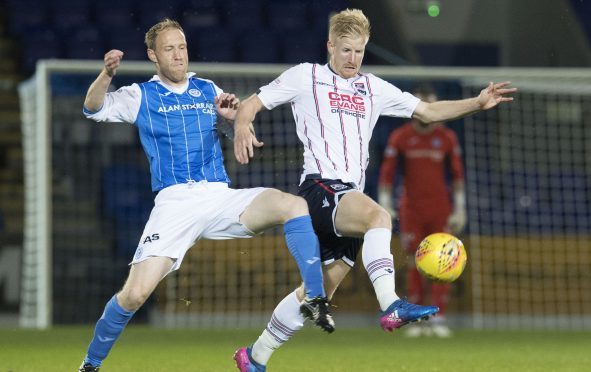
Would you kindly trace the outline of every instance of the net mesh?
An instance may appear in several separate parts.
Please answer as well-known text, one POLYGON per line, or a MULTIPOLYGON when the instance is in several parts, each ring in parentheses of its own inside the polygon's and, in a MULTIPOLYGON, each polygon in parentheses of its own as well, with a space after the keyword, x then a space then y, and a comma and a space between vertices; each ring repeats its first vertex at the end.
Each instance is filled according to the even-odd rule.
MULTIPOLYGON (((479 247, 472 259, 475 286, 474 301, 477 324, 481 326, 513 326, 534 327, 561 326, 577 328, 588 324, 591 311, 590 249, 589 236, 591 229, 589 192, 591 184, 591 150, 586 145, 591 138, 591 126, 588 118, 591 106, 591 90, 580 81, 567 79, 522 80, 518 99, 510 105, 466 119, 467 187, 469 191, 470 246, 479 247)), ((476 88, 467 85, 467 94, 476 93, 476 88)))

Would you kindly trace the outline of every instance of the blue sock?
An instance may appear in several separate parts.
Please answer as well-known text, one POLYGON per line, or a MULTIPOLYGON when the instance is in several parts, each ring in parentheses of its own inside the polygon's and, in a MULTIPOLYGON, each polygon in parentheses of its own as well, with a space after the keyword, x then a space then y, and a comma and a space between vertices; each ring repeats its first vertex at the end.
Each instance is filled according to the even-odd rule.
POLYGON ((287 221, 284 225, 284 231, 287 245, 299 268, 301 276, 303 280, 307 298, 311 298, 319 296, 326 297, 324 290, 318 239, 314 232, 310 216, 301 216, 287 221))
POLYGON ((135 312, 136 311, 128 311, 124 309, 117 303, 116 296, 113 296, 110 301, 106 304, 105 309, 101 317, 97 322, 92 340, 88 348, 87 356, 84 360, 85 363, 89 363, 96 367, 100 366, 103 360, 105 359, 113 345, 135 312))

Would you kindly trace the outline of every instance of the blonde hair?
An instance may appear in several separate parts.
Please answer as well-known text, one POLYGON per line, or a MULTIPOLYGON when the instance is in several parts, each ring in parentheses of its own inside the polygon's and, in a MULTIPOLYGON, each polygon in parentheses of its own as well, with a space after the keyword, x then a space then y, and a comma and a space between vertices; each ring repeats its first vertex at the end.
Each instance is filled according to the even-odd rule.
POLYGON ((329 40, 336 41, 335 39, 346 37, 364 37, 369 41, 370 31, 370 26, 369 21, 360 9, 346 9, 332 16, 329 21, 329 40))
POLYGON ((180 24, 176 21, 168 18, 164 18, 159 22, 154 25, 146 32, 144 41, 148 49, 155 50, 156 44, 156 39, 159 34, 163 31, 172 28, 177 29, 184 33, 184 32, 180 24))

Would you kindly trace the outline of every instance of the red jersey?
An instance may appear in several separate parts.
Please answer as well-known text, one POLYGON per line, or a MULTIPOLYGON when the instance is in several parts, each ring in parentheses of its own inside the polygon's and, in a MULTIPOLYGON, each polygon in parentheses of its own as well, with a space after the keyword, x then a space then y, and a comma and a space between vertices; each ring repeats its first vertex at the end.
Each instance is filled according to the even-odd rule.
POLYGON ((464 180, 464 171, 461 160, 461 151, 455 132, 443 126, 438 126, 429 133, 419 133, 412 127, 411 123, 407 123, 390 134, 381 167, 379 184, 385 186, 392 186, 395 181, 396 170, 399 164, 403 163, 404 169, 404 190, 400 203, 401 210, 409 206, 414 209, 439 208, 443 210, 451 210, 450 192, 446 183, 446 170, 448 166, 451 171, 453 180, 464 180))

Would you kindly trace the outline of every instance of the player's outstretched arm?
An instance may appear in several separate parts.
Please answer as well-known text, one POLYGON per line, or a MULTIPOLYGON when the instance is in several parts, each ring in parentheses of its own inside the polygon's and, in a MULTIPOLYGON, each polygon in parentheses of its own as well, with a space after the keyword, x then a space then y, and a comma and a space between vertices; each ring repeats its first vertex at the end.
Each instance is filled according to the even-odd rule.
POLYGON ((264 106, 256 94, 254 94, 242 102, 235 117, 234 128, 234 149, 236 160, 241 164, 247 164, 254 154, 253 147, 262 147, 263 143, 258 141, 253 131, 251 131, 251 124, 254 120, 257 113, 264 109, 264 106))
POLYGON ((116 73, 117 69, 119 66, 124 53, 119 50, 113 49, 106 53, 104 57, 104 66, 101 72, 89 88, 84 103, 84 107, 89 110, 95 112, 99 111, 103 105, 105 95, 113 77, 116 73))
POLYGON ((504 82, 496 83, 490 82, 489 85, 480 92, 479 96, 462 100, 448 101, 438 101, 430 103, 422 101, 418 104, 412 117, 426 123, 430 123, 453 120, 484 110, 492 108, 503 102, 507 102, 514 101, 510 94, 517 92, 517 88, 509 88, 510 82, 504 82))

